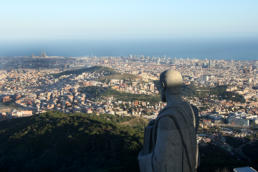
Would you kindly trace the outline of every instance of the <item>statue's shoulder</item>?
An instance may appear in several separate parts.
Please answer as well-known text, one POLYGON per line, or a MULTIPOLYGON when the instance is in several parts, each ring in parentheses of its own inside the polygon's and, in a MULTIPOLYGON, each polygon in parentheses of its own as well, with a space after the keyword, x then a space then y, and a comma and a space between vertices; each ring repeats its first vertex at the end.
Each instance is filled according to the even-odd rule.
POLYGON ((166 107, 161 110, 159 115, 157 119, 159 124, 158 123, 158 128, 164 129, 167 130, 171 130, 176 129, 175 126, 174 122, 174 118, 177 118, 178 114, 179 116, 178 112, 177 112, 175 107, 166 106, 166 107))
POLYGON ((165 115, 173 115, 176 111, 176 107, 171 106, 167 106, 163 108, 160 112, 158 117, 162 118, 161 117, 163 118, 165 115))
MULTIPOLYGON (((173 106, 167 106, 163 109, 160 112, 159 117, 162 118, 166 116, 169 117, 171 117, 179 121, 181 121, 182 116, 183 116, 187 115, 187 117, 189 113, 192 113, 190 109, 190 106, 193 106, 186 102, 180 102, 180 103, 172 105, 173 106)), ((198 114, 198 110, 194 105, 193 109, 194 113, 198 114)))
POLYGON ((170 116, 170 114, 162 116, 162 118, 160 118, 158 124, 158 128, 162 129, 163 130, 172 130, 176 129, 174 122, 174 121, 170 116))
POLYGON ((182 102, 175 104, 171 106, 167 106, 163 108, 160 112, 160 116, 165 115, 165 114, 168 115, 174 115, 178 114, 178 109, 184 109, 188 106, 186 102, 182 102))

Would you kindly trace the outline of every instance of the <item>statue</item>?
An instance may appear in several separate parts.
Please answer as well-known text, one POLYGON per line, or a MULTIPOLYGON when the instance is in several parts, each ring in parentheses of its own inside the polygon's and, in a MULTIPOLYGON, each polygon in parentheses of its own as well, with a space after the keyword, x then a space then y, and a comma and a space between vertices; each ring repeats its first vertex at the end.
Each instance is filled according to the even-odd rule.
POLYGON ((138 159, 141 172, 192 172, 196 171, 198 163, 198 147, 196 137, 196 133, 198 125, 198 112, 197 108, 183 101, 181 97, 181 89, 183 85, 183 80, 181 75, 179 72, 170 69, 161 73, 160 78, 160 92, 162 101, 167 102, 166 108, 162 109, 156 119, 150 122, 149 125, 145 128, 144 139, 144 144, 143 148, 139 154, 138 159))

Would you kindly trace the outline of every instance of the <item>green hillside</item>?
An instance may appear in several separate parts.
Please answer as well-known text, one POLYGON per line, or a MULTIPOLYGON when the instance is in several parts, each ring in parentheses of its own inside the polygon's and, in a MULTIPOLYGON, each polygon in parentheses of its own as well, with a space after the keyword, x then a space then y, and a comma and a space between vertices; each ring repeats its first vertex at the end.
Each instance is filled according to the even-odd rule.
POLYGON ((108 82, 112 79, 127 80, 129 80, 130 81, 135 79, 138 78, 134 75, 126 73, 121 73, 117 72, 111 68, 102 66, 92 66, 94 67, 82 68, 69 70, 54 74, 52 74, 53 76, 57 78, 62 76, 65 75, 75 75, 77 76, 83 73, 100 73, 104 75, 97 80, 102 81, 108 82))
POLYGON ((125 101, 136 101, 134 100, 149 102, 153 104, 161 102, 160 101, 160 96, 155 96, 143 94, 134 94, 122 92, 120 92, 111 88, 107 87, 90 86, 88 87, 81 87, 79 90, 79 92, 85 93, 88 97, 89 98, 93 98, 108 97, 112 96, 118 100, 125 101))
POLYGON ((99 78, 100 81, 104 82, 108 82, 113 79, 121 80, 125 80, 130 81, 134 80, 138 77, 136 75, 125 73, 117 73, 115 74, 107 75, 99 78))
POLYGON ((203 98, 213 96, 220 100, 231 100, 231 101, 244 103, 245 102, 245 98, 241 95, 235 92, 225 91, 227 90, 227 86, 206 87, 197 87, 193 85, 189 85, 187 86, 183 86, 182 90, 182 94, 187 97, 196 97, 203 98))
POLYGON ((48 113, 43 115, 26 118, 22 118, 5 121, 0 122, 0 171, 87 171, 138 171, 137 159, 136 158, 142 144, 142 132, 138 132, 143 128, 127 127, 118 123, 123 121, 123 119, 105 116, 97 116, 82 114, 74 114, 70 115, 58 113, 48 113))
MULTIPOLYGON (((17 171, 21 172, 36 171, 50 171, 59 172, 63 171, 84 172, 139 172, 138 168, 137 155, 142 146, 143 134, 144 128, 148 121, 140 118, 128 117, 121 117, 109 115, 100 115, 100 116, 85 114, 65 114, 54 112, 47 112, 49 113, 25 118, 19 118, 0 122, 0 171, 17 171)), ((198 171, 203 172, 211 171, 212 172, 224 172, 235 167, 251 165, 256 168, 257 160, 256 156, 257 154, 256 143, 248 147, 243 150, 248 153, 252 153, 252 161, 240 159, 224 150, 212 144, 208 144, 200 147, 200 151, 201 165, 198 171)))
POLYGON ((104 73, 105 76, 113 75, 118 74, 117 72, 110 68, 101 66, 92 66, 94 67, 82 68, 76 69, 64 71, 60 73, 54 74, 52 75, 55 77, 60 77, 60 76, 73 74, 74 75, 79 75, 85 72, 91 73, 94 72, 100 73, 104 73))

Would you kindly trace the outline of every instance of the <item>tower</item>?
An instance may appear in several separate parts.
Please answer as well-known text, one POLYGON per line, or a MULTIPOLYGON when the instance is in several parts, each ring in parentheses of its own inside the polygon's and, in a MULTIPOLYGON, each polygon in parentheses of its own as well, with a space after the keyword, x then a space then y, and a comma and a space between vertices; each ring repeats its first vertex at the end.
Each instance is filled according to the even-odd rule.
POLYGON ((46 58, 47 56, 46 51, 44 50, 42 51, 41 52, 41 57, 46 58))

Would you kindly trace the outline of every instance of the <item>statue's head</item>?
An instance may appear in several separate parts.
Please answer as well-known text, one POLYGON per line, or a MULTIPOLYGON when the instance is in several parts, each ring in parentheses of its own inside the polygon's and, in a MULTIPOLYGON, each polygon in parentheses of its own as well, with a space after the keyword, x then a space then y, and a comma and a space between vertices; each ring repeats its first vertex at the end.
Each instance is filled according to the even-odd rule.
POLYGON ((160 74, 160 81, 159 86, 160 84, 160 90, 161 98, 163 102, 166 102, 166 97, 169 95, 179 95, 181 92, 181 88, 183 84, 183 80, 181 75, 180 72, 179 72, 175 70, 170 69, 165 71, 160 74))

